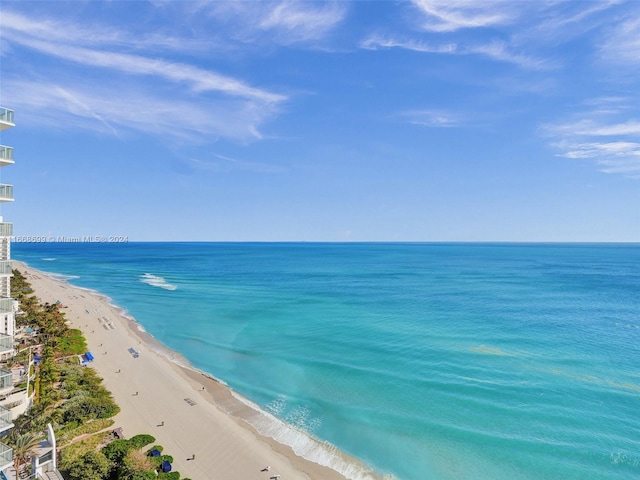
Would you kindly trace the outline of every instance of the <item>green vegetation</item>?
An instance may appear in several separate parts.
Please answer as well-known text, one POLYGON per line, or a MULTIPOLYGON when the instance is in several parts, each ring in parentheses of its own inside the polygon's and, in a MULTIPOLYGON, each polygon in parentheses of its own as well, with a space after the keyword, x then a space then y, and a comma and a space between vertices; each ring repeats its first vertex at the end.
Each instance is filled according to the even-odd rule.
POLYGON ((86 341, 82 335, 81 331, 77 329, 70 329, 65 337, 61 339, 60 344, 60 350, 63 355, 79 355, 85 353, 87 350, 87 346, 86 341))
POLYGON ((81 331, 68 328, 60 304, 39 304, 30 285, 19 271, 15 270, 11 283, 12 296, 20 301, 20 308, 25 313, 15 320, 17 325, 32 328, 36 334, 22 341, 14 361, 27 366, 29 357, 29 349, 38 348, 41 359, 35 371, 35 380, 29 384, 29 393, 34 392, 34 405, 29 411, 14 420, 14 427, 8 442, 14 450, 14 466, 18 470, 28 463, 34 448, 42 438, 47 424, 52 423, 61 452, 58 466, 66 480, 150 480, 154 479, 179 480, 181 475, 177 472, 162 473, 161 466, 163 460, 173 461, 171 456, 150 457, 149 453, 152 449, 163 450, 162 446, 157 445, 143 453, 142 449, 154 443, 156 438, 146 434, 137 435, 129 439, 115 439, 110 429, 115 422, 110 418, 120 412, 111 394, 102 384, 102 380, 93 369, 79 365, 77 355, 87 352, 87 345, 81 331))

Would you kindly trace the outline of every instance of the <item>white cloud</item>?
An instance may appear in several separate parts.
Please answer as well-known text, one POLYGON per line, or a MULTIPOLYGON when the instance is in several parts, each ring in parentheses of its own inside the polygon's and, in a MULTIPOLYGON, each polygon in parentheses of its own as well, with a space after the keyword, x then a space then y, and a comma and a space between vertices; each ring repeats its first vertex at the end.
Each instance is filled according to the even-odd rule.
POLYGON ((403 113, 402 117, 406 118, 409 123, 422 126, 438 128, 445 128, 459 126, 461 123, 461 119, 458 114, 442 110, 417 110, 403 113))
POLYGON ((551 145, 560 151, 557 156, 574 159, 592 160, 602 172, 620 174, 636 179, 640 179, 640 144, 636 140, 640 135, 640 121, 630 118, 620 121, 620 115, 630 115, 626 108, 622 106, 624 99, 616 98, 594 99, 591 103, 597 106, 595 110, 583 114, 574 120, 558 124, 546 125, 542 127, 543 134, 558 139, 551 145), (621 108, 615 109, 615 104, 620 104, 621 108))
POLYGON ((278 30, 283 33, 280 37, 288 43, 299 41, 315 40, 324 36, 343 20, 346 12, 343 5, 336 3, 321 4, 290 1, 285 1, 274 5, 269 5, 270 9, 265 12, 258 25, 262 30, 278 30))
POLYGON ((571 144, 565 145, 566 152, 559 155, 567 158, 584 159, 590 159, 594 160, 602 172, 621 174, 634 179, 640 179, 640 143, 630 142, 604 142, 600 143, 591 143, 571 144))
POLYGON ((633 17, 616 25, 610 32, 610 36, 603 44, 600 50, 601 57, 608 61, 634 67, 640 66, 640 17, 637 12, 633 17))
MULTIPOLYGON (((233 138, 239 140, 262 138, 259 128, 267 119, 275 115, 287 96, 252 86, 241 80, 190 63, 170 61, 151 55, 124 53, 117 43, 131 36, 125 32, 114 29, 108 33, 96 26, 94 35, 78 25, 35 20, 7 12, 2 12, 3 41, 11 45, 26 47, 46 57, 71 62, 66 65, 61 62, 38 62, 27 70, 29 78, 23 73, 19 76, 3 75, 3 91, 17 108, 30 110, 43 109, 39 121, 46 122, 53 117, 66 118, 70 125, 116 135, 125 128, 166 136, 194 139, 198 135, 233 138), (88 78, 101 78, 95 85, 87 85, 88 78)), ((133 45, 148 47, 160 45, 165 37, 157 36, 133 45)), ((171 38, 163 43, 175 43, 171 38)))
POLYGON ((140 56, 72 46, 67 44, 60 44, 25 38, 14 38, 13 41, 43 53, 61 58, 87 66, 92 66, 116 70, 124 73, 159 77, 165 80, 176 82, 183 82, 191 86, 194 91, 218 91, 231 95, 254 99, 269 103, 275 103, 285 100, 284 96, 251 87, 236 79, 186 64, 168 62, 158 59, 140 56))
POLYGON ((473 0, 460 0, 453 2, 449 0, 412 0, 413 4, 426 16, 426 21, 421 26, 426 30, 436 32, 450 32, 466 28, 488 27, 512 22, 513 15, 510 11, 514 4, 509 2, 490 0, 481 1, 473 0))
POLYGON ((197 2, 196 7, 200 14, 208 14, 213 21, 220 23, 225 23, 225 27, 234 29, 231 35, 244 41, 265 44, 274 43, 282 45, 288 45, 301 42, 308 42, 321 40, 330 33, 345 19, 348 8, 346 2, 310 2, 291 0, 272 2, 197 2))
POLYGON ((382 48, 400 48, 425 53, 455 53, 457 50, 457 46, 455 43, 441 44, 432 44, 415 40, 403 40, 395 39, 378 35, 372 35, 360 44, 361 49, 376 50, 382 48))
POLYGON ((123 131, 134 130, 164 138, 169 138, 198 143, 222 137, 243 141, 262 138, 260 127, 274 112, 253 107, 251 103, 236 99, 219 99, 213 103, 195 99, 181 98, 132 86, 124 89, 119 85, 61 85, 30 81, 3 81, 3 93, 12 98, 12 106, 21 111, 21 117, 31 125, 45 125, 51 128, 80 128, 105 134, 119 136, 123 131))
POLYGON ((460 45, 454 42, 444 43, 433 43, 410 39, 399 39, 386 36, 376 35, 372 35, 359 44, 361 48, 371 50, 391 48, 399 48, 422 53, 426 53, 460 55, 477 55, 484 56, 496 61, 511 63, 527 69, 545 69, 551 67, 549 62, 524 55, 510 52, 508 46, 503 42, 494 41, 490 43, 471 45, 460 45))
MULTIPOLYGON (((29 39, 69 45, 98 46, 104 48, 108 46, 136 50, 155 50, 160 49, 181 52, 203 52, 211 49, 212 45, 211 37, 205 40, 199 39, 179 37, 158 32, 149 33, 145 32, 140 34, 94 24, 90 26, 71 23, 67 21, 63 23, 53 20, 33 19, 4 9, 0 18, 0 22, 5 40, 12 41, 18 40, 22 37, 29 39)), ((216 48, 221 48, 221 44, 216 44, 216 48)))

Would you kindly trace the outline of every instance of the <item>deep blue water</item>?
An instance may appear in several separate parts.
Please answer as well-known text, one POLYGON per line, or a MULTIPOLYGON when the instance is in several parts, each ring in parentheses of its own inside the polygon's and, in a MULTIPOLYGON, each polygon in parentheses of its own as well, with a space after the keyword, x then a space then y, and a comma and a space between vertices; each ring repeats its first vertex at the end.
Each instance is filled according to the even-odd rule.
POLYGON ((72 277, 69 282, 107 294, 159 341, 186 357, 193 366, 216 376, 269 412, 361 459, 378 471, 408 480, 580 479, 625 480, 640 477, 640 245, 381 244, 62 243, 14 244, 12 256, 42 270, 72 277))

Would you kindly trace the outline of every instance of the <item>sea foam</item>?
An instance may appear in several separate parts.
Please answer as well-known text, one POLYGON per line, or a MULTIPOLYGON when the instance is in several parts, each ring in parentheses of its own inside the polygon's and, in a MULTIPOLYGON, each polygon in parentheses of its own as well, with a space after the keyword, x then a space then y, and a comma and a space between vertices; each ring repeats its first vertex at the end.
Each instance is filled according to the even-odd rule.
POLYGON ((167 283, 164 277, 154 275, 149 273, 145 273, 139 277, 141 282, 151 286, 160 288, 172 291, 177 289, 178 286, 167 283))

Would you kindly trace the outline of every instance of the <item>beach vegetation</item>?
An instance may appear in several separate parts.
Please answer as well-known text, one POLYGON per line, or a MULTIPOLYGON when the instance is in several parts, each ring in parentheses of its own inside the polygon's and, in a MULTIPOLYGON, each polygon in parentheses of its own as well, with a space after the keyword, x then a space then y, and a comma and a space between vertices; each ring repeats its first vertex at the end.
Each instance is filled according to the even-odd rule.
POLYGON ((160 472, 157 477, 157 479, 162 480, 179 480, 180 476, 179 472, 160 472))
MULTIPOLYGON (((113 434, 109 429, 115 423, 112 419, 120 410, 109 391, 102 385, 103 381, 93 369, 80 366, 76 357, 87 351, 87 344, 82 331, 68 328, 59 304, 40 304, 26 280, 18 271, 14 270, 12 281, 12 295, 21 302, 20 309, 24 313, 17 318, 19 325, 33 329, 35 333, 21 342, 24 347, 13 360, 16 364, 29 365, 29 349, 36 347, 41 359, 35 369, 29 368, 30 375, 35 372, 35 380, 29 383, 30 393, 35 391, 33 407, 14 420, 14 428, 8 442, 13 447, 14 465, 17 471, 27 463, 44 434, 47 424, 53 425, 61 449, 58 467, 67 480, 150 480, 154 479, 177 480, 181 477, 178 472, 161 472, 160 466, 164 460, 172 462, 173 458, 168 455, 153 457, 148 456, 149 449, 144 454, 141 450, 157 441, 153 436, 146 434, 137 435, 129 439, 113 439, 113 434)), ((162 445, 155 445, 152 449, 163 450, 162 445)))
POLYGON ((69 329, 60 340, 60 349, 59 351, 61 355, 79 355, 85 353, 88 349, 86 341, 80 330, 76 329, 69 329))
POLYGON ((151 447, 146 451, 147 455, 151 455, 152 450, 156 450, 160 452, 160 454, 163 450, 163 446, 161 445, 155 445, 151 447))
POLYGON ((129 440, 132 446, 137 449, 140 449, 155 442, 155 437, 147 434, 140 434, 136 435, 129 440))
POLYGON ((109 428, 115 423, 113 419, 109 418, 107 419, 99 419, 88 422, 81 425, 75 425, 69 424, 62 426, 58 432, 56 432, 56 438, 59 445, 63 445, 81 436, 90 435, 109 428))
POLYGON ((72 463, 66 471, 66 480, 103 480, 107 478, 112 469, 112 464, 100 451, 90 450, 79 457, 72 463))
POLYGON ((111 442, 102 449, 103 454, 111 461, 116 464, 120 464, 132 448, 130 441, 125 439, 118 439, 111 442))
POLYGON ((155 466, 145 454, 138 450, 131 450, 124 458, 119 471, 118 479, 126 480, 133 479, 136 474, 145 474, 143 477, 154 471, 155 466))
POLYGON ((25 293, 32 290, 31 286, 26 279, 18 269, 12 269, 13 276, 11 279, 10 287, 11 293, 11 297, 21 301, 25 293))

